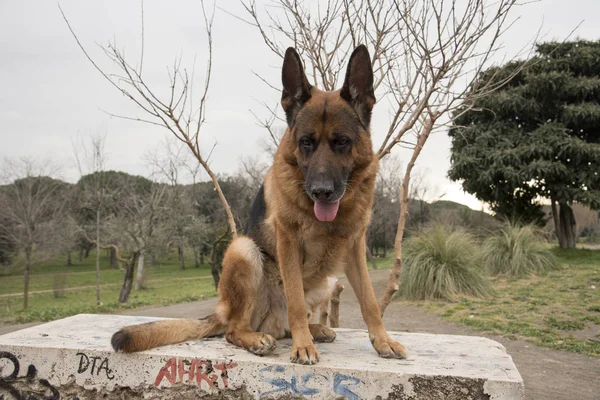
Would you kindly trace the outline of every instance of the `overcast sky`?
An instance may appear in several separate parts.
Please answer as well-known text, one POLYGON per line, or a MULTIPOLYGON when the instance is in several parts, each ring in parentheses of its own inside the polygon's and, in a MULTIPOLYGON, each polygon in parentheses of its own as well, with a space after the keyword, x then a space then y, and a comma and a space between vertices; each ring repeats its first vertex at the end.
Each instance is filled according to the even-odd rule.
MULTIPOLYGON (((51 158, 64 165, 62 178, 73 181, 78 178, 73 155, 73 142, 97 134, 107 134, 108 168, 148 176, 150 170, 142 155, 161 145, 169 135, 158 127, 112 118, 101 110, 131 116, 143 115, 100 76, 80 51, 62 19, 56 1, 0 0, 0 157, 18 157, 51 158)), ((256 29, 239 21, 217 9, 213 28, 214 64, 205 129, 202 136, 203 147, 208 150, 217 142, 210 164, 217 173, 235 172, 242 156, 259 156, 268 159, 259 144, 267 138, 264 129, 257 126, 250 110, 262 113, 260 102, 275 104, 280 96, 254 76, 253 71, 275 82, 279 80, 281 60, 267 49, 256 29)), ((145 37, 144 74, 154 88, 168 85, 167 68, 177 56, 183 56, 182 64, 190 69, 195 59, 196 81, 202 82, 206 56, 206 40, 199 2, 146 0, 144 4, 145 37)), ((84 45, 101 65, 108 66, 96 43, 105 44, 114 40, 134 61, 140 57, 140 1, 95 1, 61 0, 60 4, 84 45)), ((596 41, 600 35, 597 19, 600 14, 600 0, 544 0, 518 8, 518 20, 505 35, 503 41, 507 54, 515 54, 542 28, 544 40, 563 39, 581 22, 575 36, 596 41)), ((426 175, 434 194, 478 208, 478 201, 460 190, 460 185, 445 179, 449 164, 449 139, 443 132, 431 137, 416 167, 426 175)), ((374 109, 373 135, 375 146, 379 145, 388 116, 384 105, 374 109)), ((219 0, 218 5, 236 15, 244 15, 244 11, 236 0, 219 0)), ((407 154, 399 153, 405 161, 407 154)))

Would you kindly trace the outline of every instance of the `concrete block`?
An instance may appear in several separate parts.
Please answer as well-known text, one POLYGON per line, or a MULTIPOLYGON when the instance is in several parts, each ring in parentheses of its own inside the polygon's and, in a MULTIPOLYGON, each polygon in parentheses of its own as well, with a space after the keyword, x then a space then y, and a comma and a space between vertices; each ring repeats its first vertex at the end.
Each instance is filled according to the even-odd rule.
POLYGON ((378 357, 363 330, 338 329, 335 343, 317 344, 321 357, 321 362, 311 367, 289 363, 291 340, 281 340, 273 354, 261 358, 229 344, 222 338, 195 341, 134 354, 114 353, 110 346, 110 336, 122 326, 160 319, 156 318, 83 314, 0 336, 0 399, 195 399, 351 399, 433 400, 440 399, 473 400, 477 399, 510 400, 523 398, 523 381, 512 360, 502 345, 486 338, 476 337, 391 332, 391 336, 406 345, 410 352, 408 360, 391 360, 378 357))

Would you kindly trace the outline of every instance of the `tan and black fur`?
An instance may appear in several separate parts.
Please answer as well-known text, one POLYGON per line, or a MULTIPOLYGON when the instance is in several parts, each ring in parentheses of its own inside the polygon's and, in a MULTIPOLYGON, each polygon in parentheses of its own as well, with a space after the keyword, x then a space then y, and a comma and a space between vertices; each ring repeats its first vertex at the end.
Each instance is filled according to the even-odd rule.
POLYGON ((282 72, 283 91, 282 105, 287 117, 288 127, 253 206, 245 236, 235 239, 227 249, 223 262, 223 271, 219 287, 220 300, 215 313, 204 320, 169 320, 126 327, 113 335, 112 344, 115 349, 127 352, 139 351, 158 346, 223 334, 229 342, 260 355, 267 354, 275 348, 277 339, 291 335, 293 343, 291 360, 303 364, 314 364, 320 357, 313 341, 334 341, 336 333, 326 326, 308 323, 307 312, 322 302, 331 292, 331 278, 343 268, 356 295, 375 350, 383 357, 403 358, 407 355, 404 347, 389 337, 383 325, 379 309, 367 270, 365 254, 365 235, 370 221, 378 159, 373 151, 369 130, 371 111, 375 101, 373 90, 373 75, 368 50, 360 45, 351 55, 342 90, 326 92, 308 84, 299 55, 292 47, 285 54, 282 72), (337 212, 331 211, 334 204, 339 205, 337 212))

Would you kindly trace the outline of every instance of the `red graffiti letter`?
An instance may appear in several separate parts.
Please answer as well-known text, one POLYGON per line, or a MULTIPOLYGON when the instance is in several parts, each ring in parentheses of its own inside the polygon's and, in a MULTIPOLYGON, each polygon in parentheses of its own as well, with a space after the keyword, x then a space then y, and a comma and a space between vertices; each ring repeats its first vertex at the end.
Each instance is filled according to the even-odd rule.
POLYGON ((156 377, 154 385, 157 387, 162 381, 165 377, 171 384, 175 384, 177 375, 177 361, 176 357, 172 357, 172 358, 168 360, 166 364, 160 370, 156 377))
POLYGON ((209 389, 217 386, 216 382, 218 378, 215 374, 209 376, 208 374, 213 371, 211 361, 207 360, 198 360, 198 366, 196 369, 196 379, 198 386, 201 386, 202 381, 204 381, 209 385, 209 389))
POLYGON ((221 371, 221 377, 223 382, 224 388, 228 388, 228 375, 227 370, 237 367, 238 364, 232 361, 231 361, 226 364, 225 362, 216 364, 214 366, 215 369, 221 371))
POLYGON ((198 360, 194 359, 190 361, 183 359, 178 360, 178 365, 179 381, 182 383, 188 383, 189 385, 193 381, 196 371, 198 364, 198 360), (184 374, 188 374, 188 378, 187 382, 184 381, 184 374), (186 364, 189 365, 189 369, 186 372, 185 368, 186 364))

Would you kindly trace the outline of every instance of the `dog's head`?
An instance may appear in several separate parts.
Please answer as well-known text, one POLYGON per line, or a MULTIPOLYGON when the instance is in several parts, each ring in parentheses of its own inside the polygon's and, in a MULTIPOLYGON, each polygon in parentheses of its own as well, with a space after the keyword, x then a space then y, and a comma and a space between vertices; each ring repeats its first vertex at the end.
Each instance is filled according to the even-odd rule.
POLYGON ((283 90, 282 97, 282 105, 286 115, 289 130, 291 151, 288 152, 288 161, 298 166, 303 174, 306 194, 314 201, 314 214, 319 221, 331 221, 336 217, 340 203, 353 172, 371 162, 373 156, 369 134, 369 126, 372 108, 375 103, 373 88, 373 75, 370 58, 367 48, 362 45, 355 49, 350 58, 342 88, 334 92, 324 92, 310 85, 304 72, 302 61, 294 48, 288 48, 285 55, 282 71, 283 90))

